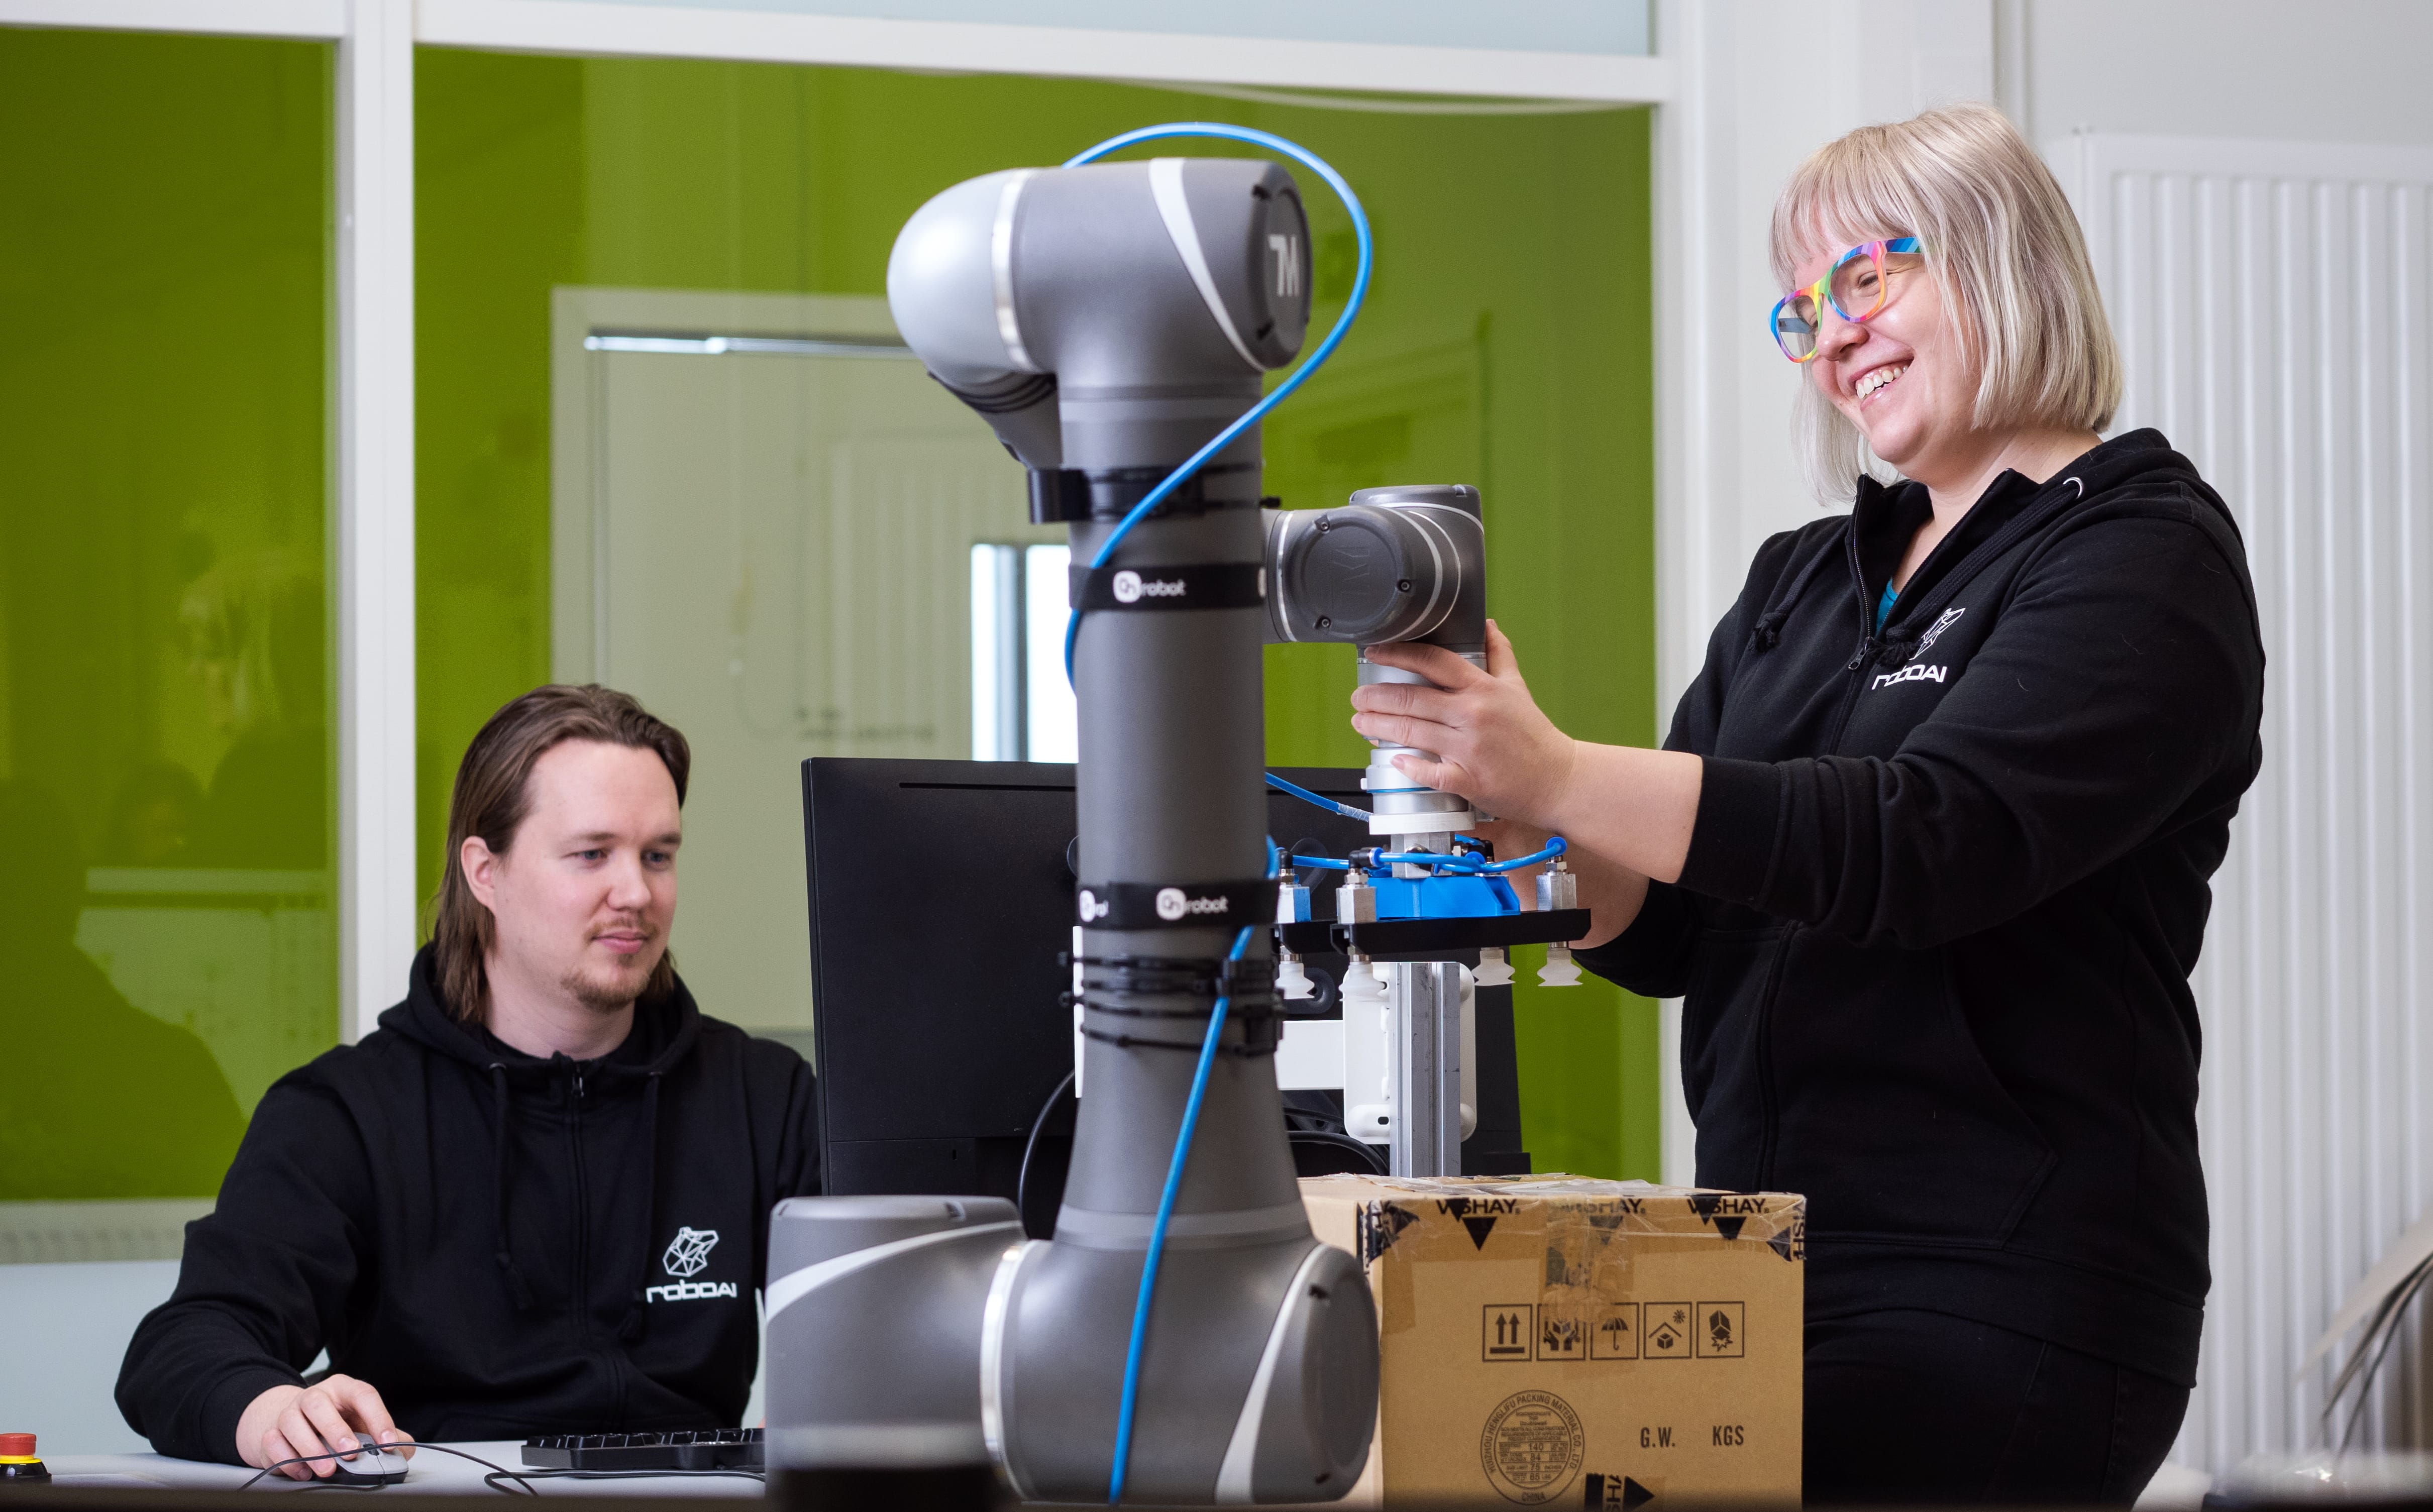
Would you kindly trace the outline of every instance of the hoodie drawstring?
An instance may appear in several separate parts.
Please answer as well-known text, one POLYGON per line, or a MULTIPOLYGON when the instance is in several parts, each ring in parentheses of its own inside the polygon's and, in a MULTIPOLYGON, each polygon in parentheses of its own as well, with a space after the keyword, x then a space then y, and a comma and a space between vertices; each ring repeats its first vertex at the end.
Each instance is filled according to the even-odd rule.
POLYGON ((504 1275, 515 1308, 519 1312, 530 1311, 535 1300, 514 1261, 509 1232, 509 1191, 513 1140, 510 1126, 510 1092, 506 1067, 493 1061, 488 1066, 495 1093, 498 1147, 496 1163, 494 1216, 496 1232, 494 1258, 504 1275))
POLYGON ((1770 650, 1779 642, 1781 628, 1792 615, 1814 576, 1825 561, 1835 554, 1840 537, 1837 534, 1829 536, 1791 582, 1788 591, 1771 595, 1767 606, 1755 622, 1752 637, 1757 651, 1770 650))
POLYGON ((630 1300, 629 1312, 620 1324, 616 1334, 628 1344, 641 1337, 645 1317, 644 1304, 656 1234, 657 1160, 656 1121, 662 1074, 655 1069, 648 1074, 644 1091, 642 1147, 645 1153, 647 1189, 643 1205, 643 1238, 638 1248, 639 1263, 630 1300))

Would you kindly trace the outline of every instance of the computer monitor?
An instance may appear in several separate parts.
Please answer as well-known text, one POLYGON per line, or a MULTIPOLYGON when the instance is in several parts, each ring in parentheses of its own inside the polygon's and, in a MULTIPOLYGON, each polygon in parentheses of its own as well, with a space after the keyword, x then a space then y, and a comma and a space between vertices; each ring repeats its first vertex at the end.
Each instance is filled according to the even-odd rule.
MULTIPOLYGON (((1025 1201, 1027 1221, 1052 1215, 1069 1149, 1071 1101, 1046 1106, 1072 1066, 1069 951, 1073 915, 1074 767, 1060 764, 812 757, 802 765, 823 1184, 827 1194, 989 1194, 1025 1201), (1027 1146, 1033 1155, 1029 1191, 1020 1191, 1027 1146)), ((1509 987, 1480 990, 1474 1010, 1478 1126, 1463 1147, 1465 1170, 1477 1174, 1525 1172, 1509 987)), ((1270 791, 1269 830, 1278 842, 1339 857, 1370 842, 1361 824, 1270 791)), ((1360 769, 1280 768, 1277 774, 1326 796, 1361 803, 1360 769)), ((1319 999, 1283 1006, 1303 1017, 1339 1016, 1332 989, 1345 963, 1340 956, 1311 959, 1311 975, 1326 986, 1319 999)), ((1293 1123, 1315 1129, 1341 1108, 1322 1095, 1289 1094, 1293 1123)), ((1318 914, 1331 916, 1330 893, 1314 888, 1318 914)))

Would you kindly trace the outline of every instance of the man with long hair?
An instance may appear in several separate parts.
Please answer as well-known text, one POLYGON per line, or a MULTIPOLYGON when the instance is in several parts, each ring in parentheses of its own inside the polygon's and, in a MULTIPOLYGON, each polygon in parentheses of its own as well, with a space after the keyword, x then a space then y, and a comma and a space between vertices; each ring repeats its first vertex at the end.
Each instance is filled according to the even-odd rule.
POLYGON ((509 703, 476 736, 458 771, 432 939, 415 960, 407 994, 361 1043, 333 1049, 278 1082, 261 1102, 212 1215, 190 1228, 178 1290, 137 1329, 116 1391, 123 1414, 164 1453, 271 1467, 300 1481, 326 1474, 360 1443, 737 1426, 756 1370, 757 1285, 773 1204, 818 1189, 813 1075, 798 1054, 699 1012, 668 951, 689 753, 683 737, 621 692, 551 685, 509 703), (300 1372, 325 1348, 332 1372, 311 1381, 300 1372))

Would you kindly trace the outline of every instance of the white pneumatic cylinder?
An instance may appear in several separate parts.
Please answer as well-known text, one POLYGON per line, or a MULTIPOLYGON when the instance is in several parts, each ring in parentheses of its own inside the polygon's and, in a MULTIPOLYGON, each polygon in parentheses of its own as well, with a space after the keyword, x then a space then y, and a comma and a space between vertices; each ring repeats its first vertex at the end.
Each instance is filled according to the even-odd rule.
POLYGON ((1373 1144, 1385 1144, 1391 1139, 1394 1110, 1392 1067, 1393 1007, 1382 977, 1383 970, 1363 954, 1352 954, 1342 979, 1340 997, 1346 1041, 1346 1130, 1353 1137, 1373 1144), (1373 1072, 1369 1097, 1360 1096, 1363 1072, 1373 1072))

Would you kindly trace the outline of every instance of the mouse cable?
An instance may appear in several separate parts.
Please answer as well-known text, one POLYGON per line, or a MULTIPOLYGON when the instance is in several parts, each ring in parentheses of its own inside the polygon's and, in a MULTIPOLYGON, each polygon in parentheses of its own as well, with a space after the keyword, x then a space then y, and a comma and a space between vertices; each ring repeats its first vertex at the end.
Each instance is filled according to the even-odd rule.
MULTIPOLYGON (((499 1476, 523 1482, 527 1473, 506 1469, 468 1452, 434 1443, 415 1442, 392 1445, 367 1444, 353 1451, 326 1453, 283 1459, 263 1468, 237 1489, 247 1490, 276 1471, 290 1466, 315 1463, 326 1460, 342 1460, 366 1453, 382 1457, 403 1450, 436 1452, 470 1461, 491 1472, 485 1476, 485 1484, 503 1492, 507 1488, 496 1483, 499 1476)), ((296 1482, 294 1487, 299 1490, 332 1487, 332 1483, 316 1476, 313 1482, 296 1482)), ((334 1487, 354 1490, 379 1490, 383 1486, 340 1486, 334 1487)), ((525 1483, 519 1494, 538 1496, 537 1488, 525 1483)))
POLYGON ((499 1470, 484 1476, 485 1484, 502 1492, 509 1490, 500 1480, 504 1477, 522 1482, 545 1479, 593 1480, 712 1478, 722 1477, 741 1478, 765 1483, 765 1471, 740 1468, 621 1470, 616 1470, 568 1469, 527 1469, 520 1470, 499 1470))

